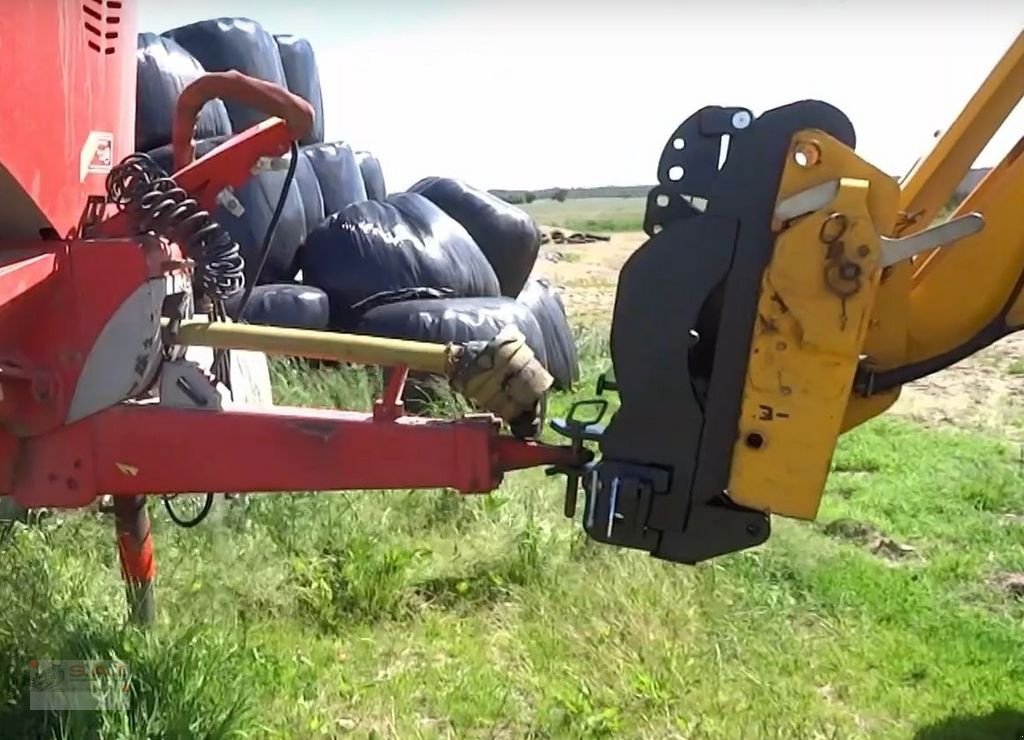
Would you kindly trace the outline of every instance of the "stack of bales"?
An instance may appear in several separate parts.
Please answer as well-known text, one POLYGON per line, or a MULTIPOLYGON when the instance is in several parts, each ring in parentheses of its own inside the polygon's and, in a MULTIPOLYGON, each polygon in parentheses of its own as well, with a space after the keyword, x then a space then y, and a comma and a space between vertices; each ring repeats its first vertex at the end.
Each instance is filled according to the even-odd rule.
MULTIPOLYGON (((136 151, 146 152, 166 170, 173 169, 170 144, 174 105, 184 86, 205 72, 233 70, 283 86, 312 104, 317 118, 314 128, 301 143, 295 174, 262 271, 257 275, 262 243, 287 175, 282 171, 259 171, 234 194, 243 209, 220 207, 214 215, 238 243, 247 264, 247 280, 257 284, 240 320, 263 324, 442 342, 488 339, 509 323, 517 324, 560 388, 570 388, 579 376, 576 348, 560 296, 548 282, 530 278, 540 247, 540 231, 530 215, 480 189, 452 178, 428 177, 403 192, 388 194, 380 161, 346 142, 325 142, 321 83, 313 50, 307 40, 287 35, 273 36, 259 24, 246 18, 217 18, 157 33, 139 34, 136 151)), ((266 115, 234 101, 210 101, 200 113, 196 133, 196 154, 201 157, 231 136, 263 121, 266 115)))

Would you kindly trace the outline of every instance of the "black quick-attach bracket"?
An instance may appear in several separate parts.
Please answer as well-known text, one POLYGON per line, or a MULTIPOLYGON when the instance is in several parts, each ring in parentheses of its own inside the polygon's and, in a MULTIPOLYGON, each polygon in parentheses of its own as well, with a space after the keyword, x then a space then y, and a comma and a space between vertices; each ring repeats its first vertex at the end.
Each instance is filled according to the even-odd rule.
POLYGON ((694 563, 761 544, 770 536, 770 520, 765 513, 736 506, 728 498, 729 480, 762 276, 773 255, 774 237, 771 226, 780 180, 794 134, 805 129, 821 130, 852 148, 856 142, 852 125, 839 110, 821 101, 803 101, 768 111, 756 118, 745 108, 705 107, 686 120, 671 136, 659 162, 659 185, 651 191, 644 225, 651 238, 630 257, 619 276, 611 333, 611 356, 620 406, 605 429, 556 424, 555 429, 575 439, 597 441, 601 458, 578 473, 586 501, 583 526, 592 538, 605 543, 649 551, 655 557, 685 563, 694 563))
POLYGON ((659 183, 648 194, 643 230, 649 236, 653 236, 676 221, 698 215, 705 210, 705 204, 710 198, 722 163, 727 158, 732 136, 747 130, 753 119, 752 113, 744 108, 729 108, 713 106, 701 109, 681 124, 668 140, 660 158, 657 173, 659 183))

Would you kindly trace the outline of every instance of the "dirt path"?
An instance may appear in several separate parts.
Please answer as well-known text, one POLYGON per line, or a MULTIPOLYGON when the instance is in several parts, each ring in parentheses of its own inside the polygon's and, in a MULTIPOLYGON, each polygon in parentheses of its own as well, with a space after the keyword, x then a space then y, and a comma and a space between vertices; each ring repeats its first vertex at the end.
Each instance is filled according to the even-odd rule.
POLYGON ((548 278, 561 287, 568 314, 573 321, 601 320, 610 321, 619 270, 632 252, 642 244, 647 237, 642 233, 619 233, 610 235, 610 241, 579 245, 557 245, 550 243, 541 248, 541 253, 534 270, 534 275, 548 278))
POLYGON ((1007 337, 973 356, 938 373, 905 386, 899 400, 890 412, 936 427, 953 427, 994 432, 1014 442, 1024 443, 1024 337, 1019 334, 1007 337))
MULTIPOLYGON (((889 412, 935 427, 984 430, 1024 444, 1024 334, 1006 338, 960 363, 930 377, 905 385, 899 400, 889 412)), ((575 322, 593 320, 610 321, 619 269, 629 256, 646 239, 642 233, 612 234, 610 241, 581 245, 544 245, 534 275, 546 277, 561 287, 570 318, 575 322)))

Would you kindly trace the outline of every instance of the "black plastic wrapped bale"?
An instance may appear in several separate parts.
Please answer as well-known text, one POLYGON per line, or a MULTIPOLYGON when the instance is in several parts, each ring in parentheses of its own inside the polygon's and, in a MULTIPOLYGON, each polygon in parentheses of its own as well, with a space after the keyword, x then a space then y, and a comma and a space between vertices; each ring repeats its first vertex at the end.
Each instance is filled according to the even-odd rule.
MULTIPOLYGON (((297 162, 295 185, 299 192, 304 210, 304 231, 302 241, 314 229, 322 223, 326 215, 322 192, 312 164, 306 157, 300 156, 297 162)), ((301 257, 300 253, 302 246, 301 241, 293 257, 293 265, 288 269, 289 279, 294 278, 301 268, 301 257)))
POLYGON ((555 388, 562 390, 569 390, 578 382, 580 373, 579 362, 575 336, 568 321, 565 307, 560 295, 547 279, 530 279, 516 300, 527 308, 537 320, 543 334, 546 351, 547 363, 546 367, 555 380, 555 388))
POLYGON ((354 152, 361 172, 365 187, 367 198, 371 200, 384 200, 387 196, 386 186, 382 168, 378 159, 370 153, 365 151, 354 152))
POLYGON ((536 222, 524 211, 488 193, 451 178, 430 177, 419 181, 409 189, 428 198, 465 227, 488 259, 498 277, 503 295, 511 297, 517 296, 531 273, 539 253, 541 234, 536 222))
MULTIPOLYGON (((205 69, 192 55, 175 41, 152 33, 140 33, 137 37, 137 74, 135 151, 148 151, 171 143, 174 113, 178 98, 186 86, 205 73, 205 69)), ((197 118, 196 138, 206 138, 231 134, 232 128, 224 103, 217 98, 205 104, 197 118)))
MULTIPOLYGON (((274 38, 257 22, 247 18, 223 17, 196 22, 167 31, 162 35, 173 39, 190 52, 208 72, 236 70, 246 75, 286 87, 287 83, 280 55, 274 38)), ((267 119, 268 115, 263 112, 227 99, 225 104, 234 131, 240 132, 267 119)))
POLYGON ((303 38, 291 35, 274 35, 280 56, 285 77, 289 91, 306 100, 314 108, 315 118, 313 129, 299 143, 306 145, 324 142, 324 116, 321 84, 315 54, 309 41, 303 38))
POLYGON ((436 343, 460 343, 489 340, 510 323, 516 325, 524 335, 528 344, 542 364, 547 364, 546 345, 541 326, 531 309, 516 300, 501 296, 475 298, 435 298, 390 302, 371 308, 362 316, 354 333, 367 335, 436 343))
POLYGON ((237 315, 241 298, 241 293, 227 303, 226 307, 231 317, 249 324, 274 326, 299 329, 324 330, 328 327, 329 311, 328 298, 324 292, 311 286, 288 284, 269 284, 255 287, 252 292, 241 316, 237 315))
POLYGON ((367 193, 360 168, 354 153, 348 144, 340 142, 309 145, 301 148, 303 155, 309 159, 320 185, 326 215, 335 214, 351 204, 367 200, 367 193))
POLYGON ((361 312, 355 305, 373 295, 414 288, 448 288, 458 297, 500 296, 498 281, 493 270, 465 229, 424 197, 411 193, 398 193, 381 202, 365 200, 348 206, 332 215, 310 233, 300 250, 300 264, 304 283, 324 289, 331 301, 331 328, 345 330, 351 328, 361 312))
MULTIPOLYGON (((288 193, 284 208, 270 244, 270 253, 257 283, 275 283, 292 280, 299 268, 298 251, 307 234, 323 220, 323 208, 317 179, 311 166, 300 157, 296 164, 295 178, 288 193)), ((264 237, 277 204, 287 173, 283 170, 261 171, 253 175, 240 187, 235 189, 235 200, 244 210, 240 213, 221 202, 212 215, 237 241, 246 264, 246 281, 252 281, 259 265, 264 237)), ((165 170, 170 173, 173 161, 171 147, 166 146, 146 153, 165 170)), ((195 153, 196 158, 204 156, 230 137, 217 137, 196 142, 195 153)))
MULTIPOLYGON (((517 325, 540 362, 546 366, 545 342, 540 325, 530 310, 513 299, 501 296, 480 298, 448 298, 415 300, 387 303, 371 309, 364 314, 354 333, 373 336, 437 343, 480 341, 489 341, 502 329, 511 324, 517 325)), ((422 373, 410 373, 404 399, 412 412, 419 413, 426 410, 423 406, 438 397, 437 386, 444 386, 444 382, 422 373)))
POLYGON ((316 228, 324 219, 326 215, 324 200, 318 179, 312 164, 307 158, 300 156, 297 161, 295 183, 303 203, 306 234, 316 228))
POLYGON ((291 280, 295 275, 298 264, 296 259, 297 251, 308 233, 305 206, 301 196, 302 188, 298 183, 302 171, 297 165, 295 179, 286 197, 285 205, 270 243, 269 254, 262 272, 257 279, 256 274, 261 256, 264 237, 279 199, 286 177, 286 171, 262 171, 255 174, 244 184, 236 190, 236 196, 245 212, 238 216, 223 206, 217 209, 216 218, 228 230, 238 243, 246 263, 246 280, 261 283, 271 283, 291 280))

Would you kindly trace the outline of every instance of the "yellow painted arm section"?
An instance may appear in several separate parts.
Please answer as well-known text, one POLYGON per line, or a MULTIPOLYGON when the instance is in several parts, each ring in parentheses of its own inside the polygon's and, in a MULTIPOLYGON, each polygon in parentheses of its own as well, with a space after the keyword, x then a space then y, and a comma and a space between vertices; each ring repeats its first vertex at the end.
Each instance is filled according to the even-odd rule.
POLYGON ((984 216, 985 226, 980 233, 930 254, 915 276, 910 296, 911 323, 909 329, 907 363, 913 363, 952 352, 973 342, 984 341, 975 351, 990 343, 1015 327, 1006 326, 989 329, 1018 299, 1024 262, 1024 158, 1019 144, 963 203, 954 215, 976 212, 984 216))
POLYGON ((936 217, 952 196, 957 186, 993 136, 1024 95, 1024 32, 1021 32, 996 65, 954 122, 936 142, 930 153, 915 166, 903 184, 900 206, 901 215, 895 233, 902 236, 927 227, 936 217))
MULTIPOLYGON (((887 383, 872 390, 872 395, 851 395, 843 432, 887 410, 898 398, 902 382, 929 374, 976 352, 1024 323, 1024 306, 1020 305, 1018 283, 1024 269, 1024 233, 1021 210, 1024 198, 1024 150, 1020 143, 978 185, 952 217, 978 212, 985 219, 984 231, 955 243, 920 254, 884 270, 863 351, 866 368, 889 377, 887 383)), ((1024 95, 1024 33, 1019 34, 951 126, 905 180, 900 197, 900 214, 892 235, 907 236, 931 225, 975 160, 1024 95)))
POLYGON ((251 350, 277 356, 296 356, 358 364, 388 366, 405 366, 412 370, 448 376, 460 349, 457 345, 419 342, 367 336, 222 322, 183 321, 177 331, 177 341, 186 346, 202 346, 223 349, 251 350))
POLYGON ((789 224, 779 224, 773 257, 763 277, 743 399, 737 443, 734 447, 728 493, 736 503, 778 515, 809 519, 816 516, 837 439, 841 433, 857 365, 868 331, 873 307, 881 276, 881 234, 891 231, 896 218, 899 190, 895 180, 857 157, 850 149, 824 134, 808 132, 798 136, 793 148, 816 151, 806 167, 791 161, 784 170, 779 201, 817 184, 838 180, 838 192, 830 204, 789 224))

